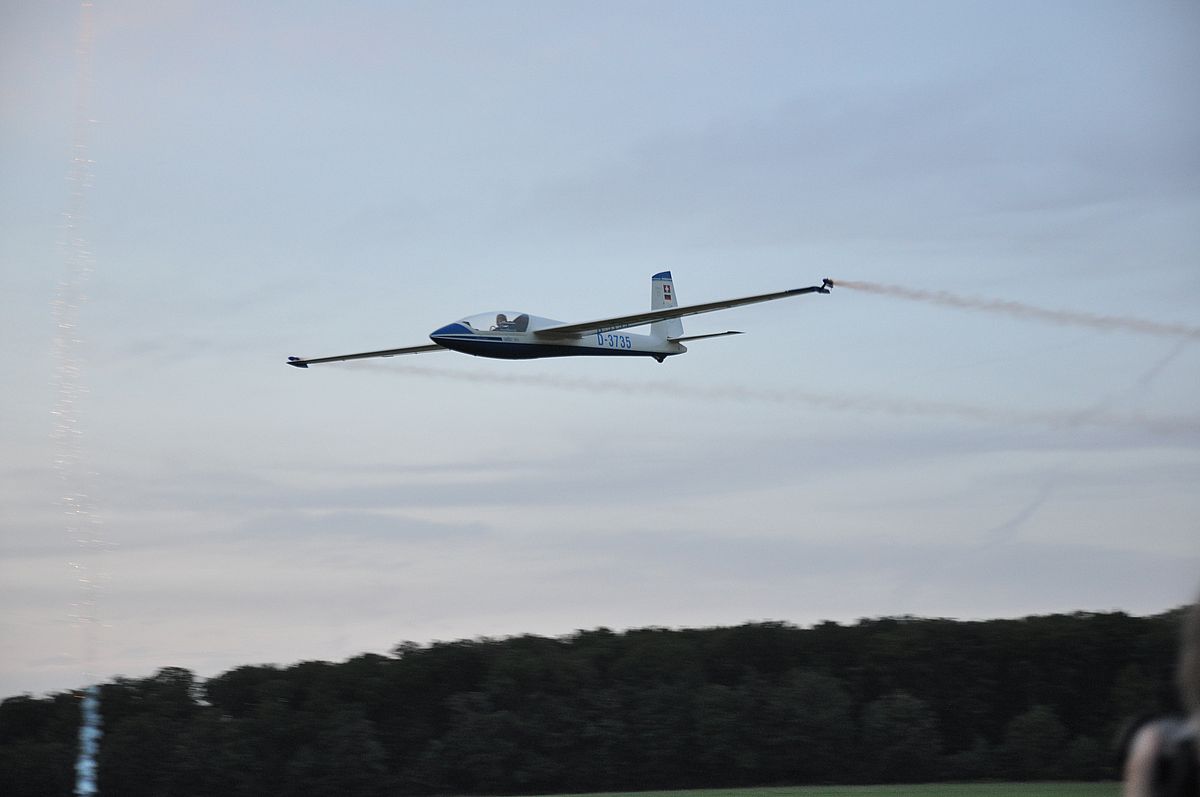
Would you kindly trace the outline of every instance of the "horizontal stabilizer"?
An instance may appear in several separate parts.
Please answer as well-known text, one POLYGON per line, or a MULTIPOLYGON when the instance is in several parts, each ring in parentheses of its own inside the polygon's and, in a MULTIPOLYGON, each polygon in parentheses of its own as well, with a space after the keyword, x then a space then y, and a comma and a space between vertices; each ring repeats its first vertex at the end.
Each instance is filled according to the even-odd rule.
POLYGON ((732 335, 743 334, 741 331, 727 331, 725 332, 704 334, 670 338, 669 340, 673 342, 684 342, 732 335))

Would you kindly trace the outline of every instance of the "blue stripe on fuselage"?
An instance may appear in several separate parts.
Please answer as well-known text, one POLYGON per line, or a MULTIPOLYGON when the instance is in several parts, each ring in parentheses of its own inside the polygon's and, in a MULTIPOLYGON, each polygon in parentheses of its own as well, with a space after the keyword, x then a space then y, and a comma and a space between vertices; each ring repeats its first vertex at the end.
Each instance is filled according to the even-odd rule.
POLYGON ((430 334, 430 338, 436 340, 437 336, 456 335, 470 335, 474 334, 472 329, 461 323, 455 322, 437 329, 430 334))
POLYGON ((612 349, 580 346, 528 343, 502 342, 495 338, 485 338, 481 336, 441 336, 436 333, 430 337, 441 346, 456 351, 476 356, 499 359, 530 359, 573 356, 641 356, 656 357, 669 356, 669 353, 645 351, 612 349))

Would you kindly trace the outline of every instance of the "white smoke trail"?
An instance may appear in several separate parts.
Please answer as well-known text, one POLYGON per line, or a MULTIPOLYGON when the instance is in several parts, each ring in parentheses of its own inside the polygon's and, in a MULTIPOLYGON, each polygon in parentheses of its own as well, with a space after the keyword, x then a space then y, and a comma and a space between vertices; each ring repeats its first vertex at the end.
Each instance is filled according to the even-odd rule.
POLYGON ((691 385, 672 382, 570 377, 545 374, 501 374, 412 365, 391 366, 374 364, 357 364, 344 366, 404 376, 414 375, 465 382, 515 385, 565 391, 665 397, 688 400, 710 400, 806 406, 824 410, 905 416, 950 418, 983 423, 1005 423, 1060 428, 1087 426, 1136 428, 1164 435, 1200 432, 1200 416, 1152 416, 1106 412, 1096 409, 1024 410, 928 400, 864 396, 809 391, 797 388, 757 388, 738 385, 691 385))
MULTIPOLYGON (((76 559, 70 563, 81 593, 74 606, 73 619, 82 629, 85 678, 93 682, 95 673, 98 583, 89 566, 89 559, 104 546, 88 492, 89 470, 82 443, 81 402, 87 391, 82 378, 82 339, 79 332, 79 315, 86 298, 84 290, 95 265, 84 232, 87 198, 94 177, 88 149, 93 121, 90 116, 92 43, 93 39, 92 2, 81 2, 77 52, 77 79, 73 142, 68 178, 70 190, 64 217, 65 268, 50 309, 55 323, 56 399, 52 412, 55 421, 52 436, 55 451, 54 466, 62 486, 61 504, 65 517, 65 531, 76 547, 76 559)), ((98 686, 87 688, 83 701, 75 789, 76 796, 97 794, 96 753, 101 735, 98 686)))
POLYGON ((971 309, 1058 324, 1114 331, 1118 330, 1136 333, 1169 337, 1178 337, 1196 340, 1200 339, 1200 327, 1179 323, 1167 323, 1127 316, 1114 316, 1073 311, 1053 310, 1010 300, 999 300, 962 296, 943 291, 930 291, 878 283, 837 279, 832 281, 836 287, 844 288, 921 302, 965 309, 971 309))

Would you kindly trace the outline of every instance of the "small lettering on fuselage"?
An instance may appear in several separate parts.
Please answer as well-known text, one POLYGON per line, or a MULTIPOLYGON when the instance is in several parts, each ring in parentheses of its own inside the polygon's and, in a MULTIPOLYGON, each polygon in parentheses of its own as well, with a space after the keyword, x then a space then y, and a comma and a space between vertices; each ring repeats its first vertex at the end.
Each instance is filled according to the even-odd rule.
POLYGON ((599 347, 622 349, 633 349, 633 343, 629 336, 609 333, 596 333, 596 342, 599 347))

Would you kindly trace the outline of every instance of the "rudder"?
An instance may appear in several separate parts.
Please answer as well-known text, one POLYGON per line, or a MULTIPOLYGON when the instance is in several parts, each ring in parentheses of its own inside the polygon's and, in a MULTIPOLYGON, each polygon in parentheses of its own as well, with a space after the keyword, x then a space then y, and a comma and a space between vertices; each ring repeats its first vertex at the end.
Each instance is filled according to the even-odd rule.
MULTIPOLYGON (((652 276, 651 310, 655 310, 678 307, 677 298, 675 294, 671 272, 665 271, 652 276)), ((666 339, 679 337, 683 335, 683 324, 679 317, 651 323, 650 327, 651 335, 655 337, 666 339)))

